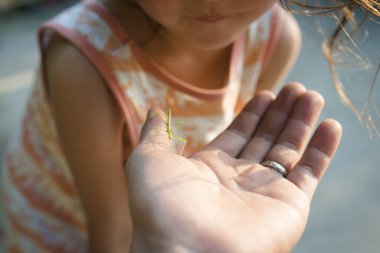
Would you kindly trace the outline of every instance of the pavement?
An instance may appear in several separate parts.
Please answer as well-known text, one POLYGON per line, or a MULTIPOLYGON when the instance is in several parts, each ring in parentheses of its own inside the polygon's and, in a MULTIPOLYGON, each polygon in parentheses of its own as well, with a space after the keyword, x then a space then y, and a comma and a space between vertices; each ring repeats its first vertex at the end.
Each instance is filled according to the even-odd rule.
MULTIPOLYGON (((308 88, 319 91, 325 98, 326 107, 320 118, 334 118, 341 122, 344 132, 340 148, 321 182, 313 200, 309 222, 304 234, 293 252, 298 253, 340 252, 351 253, 380 253, 380 139, 355 117, 351 110, 342 104, 332 83, 326 62, 322 56, 320 44, 322 40, 318 27, 319 19, 297 17, 303 31, 304 44, 300 56, 286 82, 297 81, 304 83, 308 88)), ((38 55, 36 39, 36 29, 39 24, 70 4, 71 0, 36 8, 27 9, 11 13, 0 13, 0 156, 4 151, 7 141, 17 125, 22 113, 38 61, 38 55)), ((349 72, 342 77, 350 84, 347 90, 353 101, 364 104, 369 90, 370 79, 366 73, 373 72, 369 71, 364 72, 348 66, 349 72)), ((380 57, 380 47, 376 47, 380 38, 380 24, 370 24, 368 28, 369 34, 368 39, 376 42, 359 49, 359 54, 365 54, 377 64, 380 57)), ((372 101, 379 106, 379 87, 374 91, 375 95, 372 101)), ((373 119, 380 124, 379 117, 373 119)))

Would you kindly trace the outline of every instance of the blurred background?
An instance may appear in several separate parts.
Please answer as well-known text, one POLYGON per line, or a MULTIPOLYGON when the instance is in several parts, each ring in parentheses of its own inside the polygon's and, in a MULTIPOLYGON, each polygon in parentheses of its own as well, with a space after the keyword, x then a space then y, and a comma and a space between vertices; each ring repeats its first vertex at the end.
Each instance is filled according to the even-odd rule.
MULTIPOLYGON (((286 82, 297 81, 304 83, 308 88, 318 90, 325 98, 326 106, 321 118, 334 118, 342 123, 344 131, 341 145, 328 171, 322 181, 315 195, 311 210, 310 218, 305 233, 293 252, 298 253, 336 252, 355 253, 380 253, 380 139, 374 131, 369 131, 365 125, 360 123, 352 111, 341 103, 334 87, 328 67, 321 50, 321 44, 327 31, 320 28, 335 26, 337 20, 331 19, 328 25, 321 23, 322 17, 315 18, 296 16, 303 32, 303 47, 300 55, 286 82)), ((37 49, 36 31, 39 24, 75 2, 73 0, 57 1, 46 1, 42 4, 26 6, 19 1, 17 10, 8 11, 10 0, 0 0, 0 155, 3 155, 7 141, 16 127, 21 115, 29 89, 32 83, 39 56, 37 49)), ((351 67, 346 63, 340 76, 347 86, 347 95, 356 103, 360 109, 364 110, 372 79, 380 58, 380 24, 371 22, 366 25, 363 34, 358 34, 368 42, 357 48, 357 55, 366 55, 362 59, 374 62, 373 66, 351 67)), ((372 100, 374 106, 380 105, 379 92, 379 81, 377 87, 373 92, 374 96, 372 100)), ((373 112, 378 113, 377 108, 373 107, 373 112)))

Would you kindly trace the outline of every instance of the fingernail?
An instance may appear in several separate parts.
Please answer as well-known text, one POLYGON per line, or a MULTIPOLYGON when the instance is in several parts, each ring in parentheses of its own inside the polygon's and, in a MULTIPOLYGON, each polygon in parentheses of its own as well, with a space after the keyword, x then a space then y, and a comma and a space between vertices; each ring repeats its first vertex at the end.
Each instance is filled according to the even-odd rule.
POLYGON ((147 115, 148 119, 155 117, 157 114, 157 112, 153 109, 149 109, 148 113, 148 117, 147 115))

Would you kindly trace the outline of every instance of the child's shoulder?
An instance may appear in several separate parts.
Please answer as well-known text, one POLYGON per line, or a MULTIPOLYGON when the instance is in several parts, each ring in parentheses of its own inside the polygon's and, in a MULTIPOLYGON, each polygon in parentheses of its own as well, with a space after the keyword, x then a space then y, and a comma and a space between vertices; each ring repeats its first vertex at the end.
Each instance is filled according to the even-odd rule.
POLYGON ((296 20, 293 16, 293 15, 286 11, 282 8, 276 5, 278 9, 279 16, 277 20, 274 20, 274 22, 278 22, 278 42, 276 43, 278 47, 282 47, 287 48, 292 47, 293 43, 295 45, 299 45, 301 38, 301 31, 299 26, 296 20))
POLYGON ((45 56, 47 70, 55 68, 59 68, 68 75, 76 72, 83 73, 83 76, 86 76, 86 72, 89 71, 90 62, 86 58, 80 50, 65 38, 58 34, 53 34, 51 37, 48 45, 44 52, 45 56))
POLYGON ((105 55, 111 50, 122 44, 114 32, 106 15, 100 7, 100 3, 94 0, 85 0, 63 11, 59 14, 48 21, 41 25, 39 35, 40 43, 40 47, 43 57, 43 68, 46 74, 47 79, 46 87, 50 90, 54 86, 64 85, 66 89, 71 89, 75 92, 80 93, 84 96, 89 93, 89 90, 102 89, 107 86, 104 78, 105 66, 109 67, 107 63, 105 55), (49 82, 49 78, 60 81, 49 82), (62 83, 60 80, 66 80, 62 83))
MULTIPOLYGON (((265 44, 262 51, 263 55, 261 65, 261 73, 259 81, 257 85, 257 91, 265 89, 269 89, 271 90, 281 81, 292 65, 298 55, 302 40, 301 31, 296 20, 292 15, 276 4, 271 10, 266 18, 270 18, 270 24, 268 27, 268 32, 265 44)), ((257 52, 254 50, 248 50, 246 54, 246 64, 253 62, 257 57, 257 52)))
MULTIPOLYGON (((122 117, 119 111, 118 106, 103 79, 94 65, 83 53, 67 40, 57 35, 54 35, 45 53, 44 62, 46 86, 53 108, 59 106, 64 106, 69 102, 80 111, 84 114, 93 114, 96 108, 103 107, 114 108, 110 110, 118 112, 114 114, 121 121, 122 117)), ((102 117, 100 113, 96 113, 97 117, 102 117)))
POLYGON ((114 40, 127 40, 127 35, 114 15, 101 2, 94 0, 84 0, 64 10, 41 25, 40 29, 43 33, 47 30, 51 30, 64 36, 69 40, 74 42, 77 40, 85 40, 97 49, 102 49, 107 46, 107 44, 114 40))

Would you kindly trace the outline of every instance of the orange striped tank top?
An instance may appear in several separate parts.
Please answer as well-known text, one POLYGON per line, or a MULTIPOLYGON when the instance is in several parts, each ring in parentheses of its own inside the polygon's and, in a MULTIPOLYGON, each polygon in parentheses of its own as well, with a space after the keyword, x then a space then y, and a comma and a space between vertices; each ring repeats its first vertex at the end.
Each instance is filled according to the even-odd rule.
MULTIPOLYGON (((234 116, 253 95, 264 61, 275 38, 277 22, 273 22, 275 11, 271 10, 250 25, 249 29, 234 42, 230 60, 228 78, 223 88, 210 90, 198 88, 180 80, 162 68, 146 55, 105 7, 94 0, 86 1, 73 6, 46 23, 41 27, 39 35, 41 53, 46 49, 51 35, 55 33, 65 38, 79 49, 94 65, 106 82, 125 116, 131 147, 136 145, 143 122, 150 107, 157 106, 164 109, 171 108, 174 122, 182 122, 176 134, 188 140, 184 151, 187 154, 207 143, 228 125, 234 116), (246 57, 248 53, 256 57, 247 61, 246 57)), ((0 192, 3 203, 4 223, 2 227, 5 252, 87 252, 88 248, 85 216, 74 183, 73 178, 64 156, 57 136, 57 132, 45 89, 43 74, 41 70, 29 97, 24 117, 20 126, 9 146, 2 168, 0 192)))

